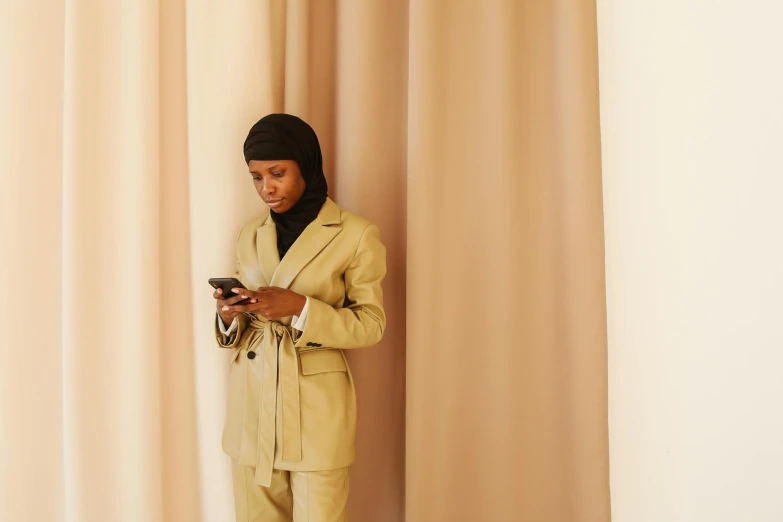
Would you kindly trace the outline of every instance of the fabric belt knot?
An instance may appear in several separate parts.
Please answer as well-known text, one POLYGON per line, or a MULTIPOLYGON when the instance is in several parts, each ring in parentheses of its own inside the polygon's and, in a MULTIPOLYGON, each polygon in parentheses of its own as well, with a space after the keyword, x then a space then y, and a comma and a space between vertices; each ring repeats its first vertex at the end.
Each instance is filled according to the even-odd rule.
POLYGON ((283 461, 302 461, 298 360, 291 329, 279 322, 258 319, 255 315, 249 314, 250 319, 248 327, 259 332, 248 345, 248 349, 254 349, 259 352, 262 369, 262 388, 258 414, 257 457, 254 480, 258 484, 266 487, 270 487, 275 454, 276 423, 277 415, 277 391, 279 382, 281 405, 281 452, 283 461))

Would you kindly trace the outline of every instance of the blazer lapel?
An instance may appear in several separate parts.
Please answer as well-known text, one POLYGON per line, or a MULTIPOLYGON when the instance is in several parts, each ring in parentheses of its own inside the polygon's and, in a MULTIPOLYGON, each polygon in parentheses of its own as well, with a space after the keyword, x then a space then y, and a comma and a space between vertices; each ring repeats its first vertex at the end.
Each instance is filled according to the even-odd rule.
MULTIPOLYGON (((319 253, 343 230, 339 225, 340 221, 340 208, 328 197, 318 216, 302 233, 293 244, 278 265, 271 278, 270 285, 287 289, 292 282, 303 268, 319 253)), ((274 251, 277 252, 275 234, 274 239, 274 251)))
POLYGON ((270 286, 277 268, 280 263, 279 255, 277 245, 277 237, 275 224, 271 217, 267 217, 266 221, 257 229, 256 246, 259 263, 265 280, 265 286, 270 286))

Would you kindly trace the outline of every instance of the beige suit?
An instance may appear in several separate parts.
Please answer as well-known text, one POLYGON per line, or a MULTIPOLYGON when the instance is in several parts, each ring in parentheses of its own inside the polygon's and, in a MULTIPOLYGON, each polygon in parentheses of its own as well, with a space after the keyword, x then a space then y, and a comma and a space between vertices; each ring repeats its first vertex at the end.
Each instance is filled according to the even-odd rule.
POLYGON ((296 472, 338 470, 351 465, 355 456, 356 399, 353 380, 342 350, 370 346, 381 340, 386 324, 381 287, 386 271, 385 247, 381 243, 377 227, 359 216, 340 208, 328 198, 318 216, 297 239, 281 262, 278 256, 274 221, 266 215, 244 226, 237 239, 237 277, 246 287, 273 286, 287 288, 310 298, 305 330, 300 332, 290 327, 291 316, 273 322, 252 314, 240 314, 237 330, 226 340, 215 324, 215 334, 219 346, 234 350, 229 386, 228 410, 223 435, 223 449, 237 464, 254 468, 252 481, 261 486, 270 486, 274 469, 296 472))

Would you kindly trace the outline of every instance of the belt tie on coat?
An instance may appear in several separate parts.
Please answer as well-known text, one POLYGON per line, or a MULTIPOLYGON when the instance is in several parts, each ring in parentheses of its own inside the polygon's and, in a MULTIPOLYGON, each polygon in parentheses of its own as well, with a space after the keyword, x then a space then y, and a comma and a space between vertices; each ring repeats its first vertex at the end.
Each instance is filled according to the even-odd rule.
POLYGON ((298 361, 294 342, 290 328, 276 321, 261 320, 249 313, 249 329, 262 332, 261 336, 256 335, 248 348, 257 350, 262 359, 262 387, 258 414, 257 459, 254 480, 257 484, 270 487, 275 454, 277 396, 278 380, 280 389, 281 403, 281 443, 282 461, 298 461, 302 460, 298 361))

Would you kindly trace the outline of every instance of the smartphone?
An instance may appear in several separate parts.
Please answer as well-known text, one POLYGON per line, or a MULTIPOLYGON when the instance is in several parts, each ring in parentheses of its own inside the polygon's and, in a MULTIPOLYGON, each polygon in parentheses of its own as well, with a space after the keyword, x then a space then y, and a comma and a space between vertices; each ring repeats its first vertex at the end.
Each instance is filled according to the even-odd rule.
POLYGON ((235 278, 210 278, 208 281, 211 286, 216 289, 221 288, 223 297, 225 299, 238 295, 230 290, 233 288, 246 288, 240 281, 235 278))

